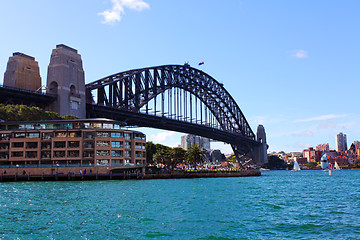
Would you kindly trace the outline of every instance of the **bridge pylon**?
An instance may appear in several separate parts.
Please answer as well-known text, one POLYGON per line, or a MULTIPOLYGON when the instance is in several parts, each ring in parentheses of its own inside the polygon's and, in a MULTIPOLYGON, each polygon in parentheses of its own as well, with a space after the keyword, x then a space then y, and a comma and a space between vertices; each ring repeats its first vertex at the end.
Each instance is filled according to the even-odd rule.
POLYGON ((83 69, 81 55, 77 53, 77 50, 62 44, 58 44, 53 50, 48 68, 47 83, 47 93, 49 93, 57 95, 57 100, 50 105, 50 110, 57 112, 62 116, 69 114, 77 116, 81 118, 86 118, 86 105, 85 86, 84 71, 83 69))
POLYGON ((261 166, 267 163, 268 163, 267 152, 268 144, 267 146, 265 129, 263 125, 258 125, 257 130, 257 141, 261 144, 259 145, 254 147, 254 160, 257 164, 257 165, 261 166))

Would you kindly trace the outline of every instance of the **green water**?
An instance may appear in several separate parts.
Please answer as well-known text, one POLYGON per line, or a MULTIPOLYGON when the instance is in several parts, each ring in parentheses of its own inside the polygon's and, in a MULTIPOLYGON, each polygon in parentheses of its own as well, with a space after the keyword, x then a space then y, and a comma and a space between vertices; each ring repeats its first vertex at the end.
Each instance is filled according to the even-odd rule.
POLYGON ((331 177, 324 171, 272 171, 263 173, 262 177, 198 179, 186 179, 127 181, 50 182, 26 182, 0 183, 0 238, 7 239, 360 239, 360 171, 354 170, 334 171, 331 177))

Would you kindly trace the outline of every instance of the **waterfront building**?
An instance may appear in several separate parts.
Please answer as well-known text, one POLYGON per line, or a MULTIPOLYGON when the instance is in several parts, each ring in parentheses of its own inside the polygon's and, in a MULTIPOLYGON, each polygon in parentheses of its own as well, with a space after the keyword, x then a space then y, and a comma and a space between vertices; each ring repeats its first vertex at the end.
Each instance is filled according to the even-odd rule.
POLYGON ((121 122, 105 119, 75 119, 71 120, 55 120, 35 122, 4 122, 0 123, 0 168, 23 168, 30 167, 35 168, 54 167, 102 167, 108 170, 115 167, 142 166, 146 165, 146 139, 144 134, 140 132, 128 130, 124 128, 121 122))
POLYGON ((316 146, 316 150, 319 151, 323 151, 328 152, 330 150, 329 145, 328 143, 324 144, 320 144, 316 146))
POLYGON ((360 157, 360 141, 354 141, 355 148, 355 152, 357 157, 360 157))
POLYGON ((181 136, 181 148, 185 149, 183 150, 188 150, 191 146, 196 145, 206 150, 210 150, 210 140, 207 138, 202 137, 190 134, 186 135, 181 136))
POLYGON ((343 152, 347 150, 347 138, 345 133, 344 135, 341 131, 340 133, 336 135, 336 151, 341 152, 343 152))
POLYGON ((218 162, 222 162, 226 161, 226 158, 224 154, 220 152, 222 151, 221 150, 215 149, 216 150, 211 150, 210 153, 210 161, 215 163, 218 162))

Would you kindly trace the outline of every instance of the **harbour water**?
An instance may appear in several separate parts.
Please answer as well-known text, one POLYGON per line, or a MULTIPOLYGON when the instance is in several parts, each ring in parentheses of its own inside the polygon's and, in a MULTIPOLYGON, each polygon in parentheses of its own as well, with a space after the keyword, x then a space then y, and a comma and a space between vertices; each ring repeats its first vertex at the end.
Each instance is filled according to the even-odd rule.
POLYGON ((187 179, 108 181, 39 182, 18 182, 0 183, 0 238, 5 239, 360 239, 360 170, 333 171, 332 176, 325 172, 317 170, 310 171, 271 171, 263 173, 261 177, 187 179))

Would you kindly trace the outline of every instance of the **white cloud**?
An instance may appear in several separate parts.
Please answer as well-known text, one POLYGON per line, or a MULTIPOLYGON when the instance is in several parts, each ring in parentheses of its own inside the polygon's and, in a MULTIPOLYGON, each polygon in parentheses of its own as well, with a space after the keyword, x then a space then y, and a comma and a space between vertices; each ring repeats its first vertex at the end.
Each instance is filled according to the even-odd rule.
POLYGON ((309 149, 307 148, 311 147, 313 146, 309 143, 304 143, 298 142, 294 144, 294 147, 297 149, 309 149))
POLYGON ((121 21, 122 17, 125 12, 125 8, 127 8, 138 11, 142 11, 142 10, 150 8, 149 4, 145 2, 142 0, 111 0, 113 6, 111 10, 106 10, 103 12, 97 14, 100 15, 104 16, 104 20, 101 22, 104 24, 113 24, 117 22, 121 21))
POLYGON ((315 117, 303 119, 296 120, 293 122, 305 122, 320 121, 333 119, 338 118, 342 118, 348 116, 347 114, 335 115, 337 114, 329 114, 327 115, 323 115, 315 117))
POLYGON ((164 142, 170 137, 174 136, 176 132, 172 131, 167 131, 163 132, 159 132, 156 134, 154 134, 150 135, 149 140, 154 142, 156 143, 160 143, 164 142))
POLYGON ((299 49, 300 50, 296 50, 290 51, 292 57, 301 59, 303 58, 307 58, 308 56, 308 55, 307 51, 299 49))

